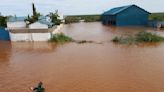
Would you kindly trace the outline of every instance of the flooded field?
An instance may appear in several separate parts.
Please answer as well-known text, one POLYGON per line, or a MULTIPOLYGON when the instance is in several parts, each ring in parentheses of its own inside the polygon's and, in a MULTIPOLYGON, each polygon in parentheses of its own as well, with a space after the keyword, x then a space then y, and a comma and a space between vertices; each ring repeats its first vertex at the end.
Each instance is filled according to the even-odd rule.
POLYGON ((99 23, 79 23, 66 25, 65 26, 62 31, 77 40, 90 40, 98 42, 104 42, 101 44, 89 43, 85 44, 67 43, 62 45, 58 45, 53 43, 39 42, 32 43, 28 42, 18 42, 14 43, 6 42, 0 42, 0 92, 31 92, 29 88, 36 85, 39 81, 43 82, 47 92, 164 92, 164 43, 155 43, 136 45, 120 45, 112 43, 111 40, 115 35, 132 35, 140 31, 146 31, 157 32, 162 35, 164 35, 164 32, 160 31, 156 31, 156 29, 149 28, 143 27, 114 27, 104 26, 99 23))

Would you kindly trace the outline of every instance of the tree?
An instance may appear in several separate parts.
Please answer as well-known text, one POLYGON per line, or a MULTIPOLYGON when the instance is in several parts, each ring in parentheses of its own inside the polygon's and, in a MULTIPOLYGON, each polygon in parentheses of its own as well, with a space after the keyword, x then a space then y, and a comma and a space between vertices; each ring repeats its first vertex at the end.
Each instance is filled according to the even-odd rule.
POLYGON ((32 3, 33 15, 37 15, 36 9, 34 3, 32 3))
POLYGON ((7 25, 7 17, 5 16, 0 15, 0 27, 6 27, 7 25))
POLYGON ((61 24, 61 20, 59 19, 57 18, 59 18, 58 11, 57 9, 55 12, 56 13, 51 12, 47 15, 50 17, 51 21, 54 25, 60 25, 61 24))
POLYGON ((35 22, 39 20, 39 18, 41 15, 38 11, 37 13, 35 6, 33 2, 32 5, 33 15, 32 16, 28 15, 27 19, 24 21, 28 21, 29 23, 30 24, 35 22))

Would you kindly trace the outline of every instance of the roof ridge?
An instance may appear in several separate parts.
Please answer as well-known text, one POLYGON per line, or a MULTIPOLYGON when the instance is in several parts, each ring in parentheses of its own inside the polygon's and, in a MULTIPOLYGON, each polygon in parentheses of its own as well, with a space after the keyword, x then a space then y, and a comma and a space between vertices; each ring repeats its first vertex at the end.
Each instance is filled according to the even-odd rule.
MULTIPOLYGON (((138 7, 137 5, 133 4, 129 5, 127 5, 113 8, 103 13, 103 15, 109 14, 114 15, 119 13, 130 7, 135 6, 137 6, 138 7)), ((146 11, 147 10, 145 10, 145 11, 146 11)), ((139 8, 140 8, 140 7, 139 7, 139 8)), ((142 8, 141 8, 141 9, 142 9, 142 8)), ((143 10, 144 10, 144 9, 143 9, 143 10)))

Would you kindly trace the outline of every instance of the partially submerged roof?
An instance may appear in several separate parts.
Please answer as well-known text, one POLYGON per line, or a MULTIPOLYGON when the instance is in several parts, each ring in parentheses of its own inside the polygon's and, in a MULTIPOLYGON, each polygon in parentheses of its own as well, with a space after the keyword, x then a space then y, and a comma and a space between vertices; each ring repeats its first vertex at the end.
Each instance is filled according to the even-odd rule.
POLYGON ((8 22, 18 22, 23 21, 28 18, 26 17, 9 17, 8 20, 8 22))
POLYGON ((139 8, 148 13, 149 13, 149 12, 135 5, 126 5, 128 6, 123 6, 110 9, 110 10, 103 13, 103 15, 115 15, 129 8, 130 7, 134 6, 139 8))
POLYGON ((50 27, 54 26, 53 25, 53 23, 49 21, 43 19, 38 21, 39 23, 48 25, 50 27))
POLYGON ((54 26, 53 25, 53 24, 48 16, 40 16, 38 21, 36 22, 40 22, 39 23, 48 25, 50 27, 54 26))

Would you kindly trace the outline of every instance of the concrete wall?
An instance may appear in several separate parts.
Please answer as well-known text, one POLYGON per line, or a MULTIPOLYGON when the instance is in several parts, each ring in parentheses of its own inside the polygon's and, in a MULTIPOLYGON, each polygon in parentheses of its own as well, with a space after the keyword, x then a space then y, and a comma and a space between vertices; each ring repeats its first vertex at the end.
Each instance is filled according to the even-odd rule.
POLYGON ((11 28, 9 29, 16 28, 26 28, 26 23, 22 21, 20 22, 7 22, 7 28, 11 28))
POLYGON ((36 22, 34 23, 29 25, 29 29, 48 29, 48 25, 39 23, 40 22, 36 22))
POLYGON ((48 41, 51 37, 51 33, 11 33, 10 31, 10 35, 11 41, 48 41))
POLYGON ((51 30, 51 32, 37 33, 31 33, 33 32, 27 33, 15 33, 9 32, 11 40, 12 41, 48 41, 51 37, 52 34, 56 34, 61 32, 60 31, 63 26, 63 24, 60 25, 55 27, 54 26, 51 30))
POLYGON ((61 33, 60 29, 61 30, 62 29, 64 25, 62 24, 59 25, 52 29, 52 31, 53 29, 52 34, 61 33))
POLYGON ((31 41, 31 34, 29 33, 10 33, 12 32, 9 33, 11 41, 31 41))
POLYGON ((32 35, 32 41, 48 41, 51 37, 51 33, 32 33, 31 37, 32 35))

